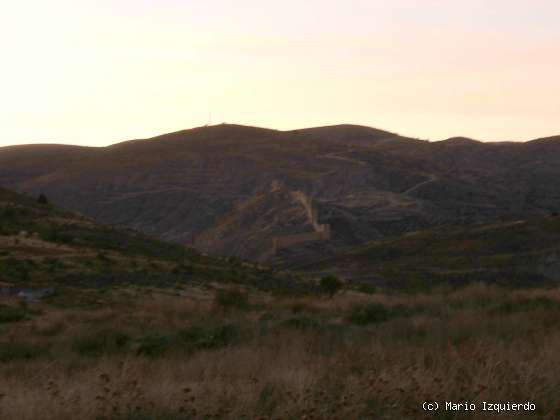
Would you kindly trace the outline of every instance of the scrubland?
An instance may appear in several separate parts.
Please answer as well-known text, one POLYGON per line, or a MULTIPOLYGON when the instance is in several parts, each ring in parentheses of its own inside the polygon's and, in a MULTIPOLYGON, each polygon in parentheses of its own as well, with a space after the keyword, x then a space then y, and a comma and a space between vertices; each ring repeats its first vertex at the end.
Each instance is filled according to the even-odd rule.
POLYGON ((53 296, 43 303, 26 305, 11 298, 2 298, 0 309, 0 418, 21 420, 110 419, 290 419, 560 418, 560 289, 510 289, 476 283, 461 289, 441 288, 422 294, 345 290, 330 298, 316 294, 284 295, 219 285, 183 288, 123 287, 91 292, 94 296, 85 307, 81 298, 73 303, 72 296, 53 296), (493 415, 481 412, 447 412, 427 413, 422 410, 423 401, 532 402, 537 406, 534 412, 493 415))

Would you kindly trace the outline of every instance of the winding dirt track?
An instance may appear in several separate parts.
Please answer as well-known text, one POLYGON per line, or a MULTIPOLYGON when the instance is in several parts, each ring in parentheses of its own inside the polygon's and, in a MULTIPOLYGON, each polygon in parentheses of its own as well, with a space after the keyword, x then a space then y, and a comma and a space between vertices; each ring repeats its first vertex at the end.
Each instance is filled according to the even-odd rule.
POLYGON ((323 155, 317 157, 319 158, 336 159, 360 165, 367 165, 367 162, 352 158, 338 155, 336 152, 334 152, 323 155))
POLYGON ((418 184, 408 189, 401 194, 409 194, 415 191, 423 186, 438 180, 440 179, 437 176, 433 175, 429 175, 430 177, 431 178, 418 184))

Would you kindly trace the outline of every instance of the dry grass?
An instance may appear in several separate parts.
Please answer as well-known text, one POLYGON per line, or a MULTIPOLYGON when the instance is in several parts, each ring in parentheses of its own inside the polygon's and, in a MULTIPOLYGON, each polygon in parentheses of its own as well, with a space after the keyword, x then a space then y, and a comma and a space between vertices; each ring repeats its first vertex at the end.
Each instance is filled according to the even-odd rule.
MULTIPOLYGON (((21 420, 110 419, 186 419, 190 418, 267 419, 345 419, 491 418, 483 412, 451 412, 428 415, 421 410, 422 401, 454 401, 535 402, 536 413, 516 414, 515 418, 560 418, 560 400, 556 394, 560 386, 560 290, 513 291, 476 284, 460 291, 441 291, 426 295, 368 295, 351 292, 336 296, 333 300, 318 297, 278 298, 252 292, 248 308, 218 308, 211 292, 191 288, 177 293, 146 291, 114 291, 108 306, 94 311, 58 309, 44 305, 27 320, 0 324, 1 345, 12 344, 16 356, 0 362, 0 418, 21 420), (359 304, 387 308, 387 319, 360 326, 349 322, 348 314, 359 304), (19 357, 17 345, 30 352, 27 358, 19 357)), ((498 418, 513 418, 509 412, 498 418)))

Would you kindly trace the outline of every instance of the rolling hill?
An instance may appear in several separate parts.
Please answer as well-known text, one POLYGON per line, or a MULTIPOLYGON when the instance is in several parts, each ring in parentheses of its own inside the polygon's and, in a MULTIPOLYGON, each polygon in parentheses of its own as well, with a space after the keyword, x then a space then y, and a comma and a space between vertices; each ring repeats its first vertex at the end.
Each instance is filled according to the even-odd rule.
POLYGON ((308 235, 318 224, 330 226, 330 240, 306 244, 290 257, 298 260, 336 254, 339 249, 410 232, 445 225, 464 225, 500 222, 545 216, 560 209, 560 185, 554 181, 560 178, 560 137, 535 140, 524 143, 484 143, 462 137, 436 142, 427 142, 368 127, 344 125, 287 131, 224 124, 171 133, 150 139, 129 141, 102 148, 50 145, 17 146, 0 148, 0 186, 35 195, 45 193, 53 203, 82 213, 102 223, 133 228, 164 240, 191 245, 206 252, 235 256, 260 261, 274 262, 280 257, 273 252, 273 240, 288 235, 308 235), (307 204, 315 210, 312 218, 307 204))
POLYGON ((168 287, 207 284, 241 284, 267 290, 283 288, 299 289, 307 285, 286 275, 280 276, 267 268, 232 258, 221 258, 209 256, 180 244, 163 242, 132 230, 103 225, 77 213, 59 209, 47 203, 40 203, 35 198, 0 188, 0 289, 53 287, 67 289, 102 290, 116 286, 145 286, 168 287))
POLYGON ((350 283, 359 284, 371 284, 391 288, 425 288, 440 284, 459 286, 474 282, 484 282, 512 286, 531 287, 557 284, 560 277, 560 216, 554 216, 472 226, 449 226, 414 232, 349 248, 327 258, 293 268, 315 275, 335 273, 350 283))

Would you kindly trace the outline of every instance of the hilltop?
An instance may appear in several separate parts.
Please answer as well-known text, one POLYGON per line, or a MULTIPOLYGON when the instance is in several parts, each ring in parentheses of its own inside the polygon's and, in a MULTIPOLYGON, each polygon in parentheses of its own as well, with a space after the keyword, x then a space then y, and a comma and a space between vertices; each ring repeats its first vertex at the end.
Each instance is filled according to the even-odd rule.
POLYGON ((272 251, 274 238, 314 232, 313 224, 329 225, 330 241, 308 244, 294 257, 294 261, 332 254, 343 248, 419 230, 446 225, 465 225, 502 222, 544 216, 560 210, 560 185, 551 181, 560 177, 560 137, 524 142, 483 143, 461 137, 431 142, 400 136, 391 132, 362 126, 344 125, 285 131, 225 124, 180 131, 144 140, 134 140, 99 148, 53 145, 31 145, 0 148, 0 185, 35 195, 43 192, 56 204, 78 211, 99 222, 132 228, 168 241, 190 245, 203 251, 274 263, 277 257, 272 251), (316 212, 316 220, 310 221, 304 202, 309 202, 316 212))

